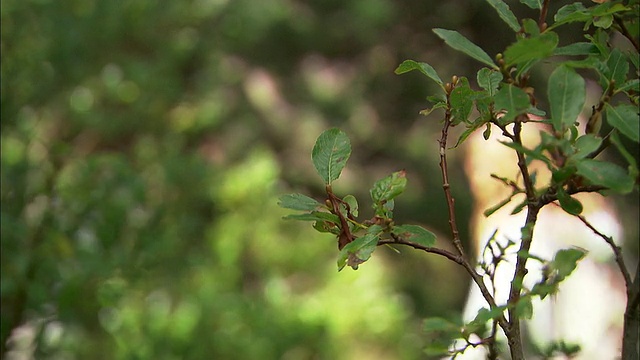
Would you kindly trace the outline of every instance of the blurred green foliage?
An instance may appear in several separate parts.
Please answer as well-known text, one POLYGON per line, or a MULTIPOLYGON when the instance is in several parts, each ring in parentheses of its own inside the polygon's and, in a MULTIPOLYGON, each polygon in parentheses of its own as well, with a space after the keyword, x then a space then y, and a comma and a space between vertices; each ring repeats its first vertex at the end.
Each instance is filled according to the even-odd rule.
MULTIPOLYGON (((348 131, 359 154, 336 187, 361 195, 379 175, 410 167, 408 192, 398 202, 397 218, 429 223, 431 229, 446 231, 445 205, 434 170, 437 162, 433 132, 439 124, 422 121, 416 116, 429 89, 416 77, 397 78, 392 71, 404 58, 428 58, 444 72, 454 68, 462 73, 466 59, 453 58, 429 31, 433 26, 474 28, 480 46, 498 39, 481 36, 501 30, 483 21, 491 10, 475 1, 295 0, 124 0, 2 0, 1 5, 1 271, 1 352, 26 353, 40 359, 413 359, 423 357, 420 321, 426 315, 459 312, 467 286, 465 275, 446 262, 414 254, 379 256, 367 263, 366 271, 335 273, 336 244, 303 224, 281 221, 286 212, 275 205, 278 194, 318 183, 310 192, 321 195, 322 188, 308 162, 313 141, 322 130, 336 124, 348 131)), ((459 203, 461 217, 468 217, 470 197, 457 167, 459 203)))

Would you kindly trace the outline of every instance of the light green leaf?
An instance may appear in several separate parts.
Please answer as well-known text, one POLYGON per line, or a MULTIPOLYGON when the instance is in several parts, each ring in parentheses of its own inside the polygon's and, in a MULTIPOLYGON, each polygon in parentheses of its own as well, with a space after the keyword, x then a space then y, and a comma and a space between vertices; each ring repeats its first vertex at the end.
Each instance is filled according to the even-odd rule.
POLYGON ((431 247, 435 245, 436 240, 436 236, 431 232, 418 225, 398 225, 393 227, 392 233, 410 242, 421 245, 427 247, 431 247))
POLYGON ((312 151, 312 161, 318 173, 323 179, 326 185, 330 184, 340 176, 341 172, 350 156, 351 152, 351 147, 349 138, 344 132, 336 128, 324 131, 318 138, 312 151))
POLYGON ((498 71, 486 68, 483 68, 478 71, 477 75, 477 79, 478 85, 488 92, 489 96, 494 96, 496 93, 500 83, 503 79, 503 75, 498 71))
POLYGON ((368 260, 377 247, 378 236, 374 234, 368 233, 363 236, 356 239, 345 246, 340 252, 337 263, 340 272, 347 264, 355 270, 357 270, 359 265, 368 260))
POLYGON ((625 170, 615 164, 591 159, 584 159, 576 162, 577 173, 585 178, 593 184, 603 186, 622 194, 628 193, 632 191, 634 184, 633 178, 628 175, 625 170))
POLYGON ((517 42, 509 46, 504 53, 504 58, 507 65, 508 66, 519 64, 534 60, 539 60, 551 56, 559 41, 556 33, 549 31, 538 36, 518 39, 517 42))
POLYGON ((613 15, 609 14, 610 15, 606 15, 599 17, 594 18, 594 23, 593 21, 594 26, 605 29, 607 29, 612 26, 613 20, 613 15))
POLYGON ((551 119, 554 127, 557 131, 561 131, 565 128, 573 125, 583 108, 585 102, 586 96, 585 80, 576 71, 569 67, 560 65, 557 69, 553 71, 548 80, 548 95, 551 113, 551 119))
POLYGON ((462 35, 456 31, 444 29, 436 28, 432 31, 442 39, 453 49, 460 51, 477 60, 495 69, 498 69, 498 67, 484 50, 470 41, 462 35))
POLYGON ((520 31, 520 25, 517 18, 510 9, 508 5, 504 1, 500 0, 487 0, 488 3, 495 9, 502 20, 515 32, 520 31))
POLYGON ((614 107, 607 103, 606 104, 606 118, 608 123, 630 139, 636 142, 640 142, 640 118, 638 112, 638 108, 635 106, 627 104, 619 105, 614 107))
POLYGON ((287 194, 280 196, 278 204, 281 207, 289 209, 297 210, 310 211, 315 210, 321 206, 322 206, 319 202, 305 195, 297 193, 292 194, 287 194))
POLYGON ((430 65, 426 63, 413 61, 414 60, 406 60, 398 66, 395 70, 395 74, 402 74, 413 70, 417 70, 421 72, 428 77, 437 83, 442 87, 443 86, 443 82, 438 75, 434 68, 430 65))
POLYGON ((346 195, 342 200, 349 205, 349 209, 352 215, 356 217, 358 216, 358 203, 356 198, 352 195, 346 195))
POLYGON ((406 175, 406 171, 402 170, 395 172, 388 176, 375 182, 375 183, 370 191, 371 199, 377 204, 387 202, 399 195, 404 191, 407 182, 406 175))
POLYGON ((502 110, 506 112, 503 117, 498 120, 502 123, 507 123, 513 120, 517 116, 523 113, 525 113, 530 106, 529 96, 521 89, 511 84, 507 84, 500 89, 494 98, 495 104, 495 110, 502 110))

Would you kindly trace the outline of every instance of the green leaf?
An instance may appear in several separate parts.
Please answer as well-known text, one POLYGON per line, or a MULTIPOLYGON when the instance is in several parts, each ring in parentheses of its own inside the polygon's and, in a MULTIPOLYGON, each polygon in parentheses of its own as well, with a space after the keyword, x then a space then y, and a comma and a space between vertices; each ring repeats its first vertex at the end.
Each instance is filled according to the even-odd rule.
POLYGON ((571 159, 578 160, 584 158, 598 149, 602 143, 602 139, 592 134, 587 134, 582 136, 581 136, 575 141, 574 145, 575 153, 571 155, 571 159))
POLYGON ((314 199, 302 194, 295 193, 293 194, 287 194, 280 196, 278 203, 279 206, 284 208, 296 210, 309 211, 315 210, 322 206, 319 202, 314 199))
POLYGON ((576 162, 577 173, 585 178, 593 184, 603 186, 608 188, 615 192, 623 194, 631 192, 634 185, 634 180, 622 168, 615 164, 591 159, 584 159, 576 162))
POLYGON ((637 92, 640 92, 640 79, 631 79, 620 86, 615 90, 618 92, 627 92, 630 90, 637 92))
POLYGON ((572 215, 578 215, 583 212, 583 207, 581 203, 577 200, 573 198, 568 194, 565 191, 562 187, 557 187, 557 197, 563 210, 572 215))
POLYGON ((413 70, 417 70, 421 72, 428 77, 437 83, 442 87, 443 86, 443 82, 438 75, 434 68, 430 65, 426 63, 413 61, 414 60, 406 60, 398 66, 395 70, 395 74, 402 74, 413 70))
POLYGON ((553 260, 551 264, 551 268, 557 272, 557 277, 562 280, 571 274, 575 270, 577 266, 577 262, 581 260, 585 256, 585 252, 578 249, 573 248, 571 249, 562 249, 558 251, 555 255, 553 260))
POLYGON ((627 104, 619 105, 614 107, 607 103, 606 104, 606 118, 608 123, 619 131, 619 132, 637 143, 640 141, 640 118, 638 112, 638 107, 627 104))
POLYGON ((289 220, 312 221, 327 221, 335 223, 339 223, 340 221, 338 216, 330 213, 315 211, 310 213, 300 214, 291 214, 282 218, 289 220))
POLYGON ((368 233, 363 236, 356 239, 345 246, 340 252, 337 263, 340 272, 347 264, 355 270, 357 270, 359 265, 368 260, 377 247, 378 236, 374 234, 368 233))
POLYGON ((459 79, 459 84, 451 91, 450 98, 452 121, 453 125, 456 125, 462 122, 467 122, 469 116, 473 107, 473 102, 476 96, 476 92, 470 88, 468 80, 464 77, 459 79))
POLYGON ((406 171, 402 170, 395 172, 388 176, 375 182, 375 183, 370 191, 371 199, 377 204, 387 202, 399 195, 404 191, 407 182, 406 175, 406 171))
MULTIPOLYGON (((531 158, 542 161, 546 164, 549 169, 553 168, 551 160, 544 155, 542 151, 529 149, 525 147, 520 144, 514 142, 510 142, 500 141, 504 145, 514 149, 517 151, 521 152, 531 158)), ((528 163, 530 161, 527 159, 528 163)))
POLYGON ((585 42, 576 42, 563 47, 558 47, 553 50, 553 55, 560 56, 573 56, 584 55, 597 54, 598 52, 597 47, 591 43, 585 42))
POLYGON ((477 75, 477 79, 478 85, 488 92, 489 96, 494 96, 497 92, 499 85, 503 78, 503 75, 498 71, 487 68, 483 68, 478 71, 477 75))
POLYGON ((550 104, 551 118, 555 130, 560 131, 573 125, 583 108, 585 102, 586 96, 585 80, 571 68, 562 65, 553 71, 548 80, 548 96, 550 104))
POLYGON ((527 111, 530 106, 529 96, 521 89, 511 84, 507 84, 500 89, 494 98, 495 102, 495 110, 503 110, 506 112, 503 117, 498 120, 502 123, 507 123, 513 120, 517 116, 527 111))
POLYGON ((463 332, 466 334, 477 333, 486 326, 486 322, 500 318, 503 314, 507 307, 506 305, 502 305, 489 309, 485 308, 481 308, 478 312, 476 316, 472 321, 465 325, 463 332))
POLYGON ((632 178, 636 178, 638 176, 639 172, 636 160, 634 156, 625 148, 620 139, 618 134, 615 132, 613 132, 610 137, 611 143, 617 148, 620 153, 628 163, 628 167, 629 173, 632 178))
POLYGON ((358 203, 356 198, 352 195, 346 195, 342 200, 349 205, 349 208, 352 215, 356 217, 358 216, 358 203))
POLYGON ((526 5, 532 9, 536 10, 537 9, 541 9, 542 7, 542 0, 520 0, 520 2, 526 5))
POLYGON ((525 63, 529 61, 542 59, 551 56, 559 41, 556 33, 549 31, 538 36, 526 38, 521 38, 515 43, 509 46, 504 53, 504 58, 507 65, 508 66, 525 63))
POLYGON ((398 225, 393 227, 392 233, 412 243, 418 244, 427 247, 431 247, 435 245, 436 237, 433 233, 427 230, 420 226, 416 225, 398 225))
POLYGON ((328 185, 339 177, 341 172, 350 156, 351 152, 351 147, 349 138, 344 132, 336 128, 324 131, 318 138, 312 151, 312 161, 319 175, 323 178, 324 182, 328 185))
POLYGON ((488 3, 495 9, 502 20, 515 32, 520 31, 520 25, 517 18, 510 9, 508 5, 504 1, 500 0, 487 0, 488 3))
POLYGON ((610 54, 606 62, 607 66, 607 70, 604 74, 606 78, 610 81, 615 81, 616 87, 617 87, 625 83, 629 69, 629 66, 626 55, 624 55, 621 51, 617 49, 613 49, 610 54))
POLYGON ((533 307, 530 294, 529 296, 524 296, 516 303, 515 312, 519 318, 524 319, 530 320, 533 315, 533 307))
POLYGON ((613 15, 608 14, 610 15, 605 15, 600 17, 594 18, 594 23, 593 21, 594 26, 605 29, 607 29, 612 26, 613 20, 613 15))
POLYGON ((453 49, 460 51, 473 58, 497 70, 498 68, 486 52, 456 31, 444 29, 436 28, 432 31, 442 39, 453 49))
POLYGON ((591 17, 587 10, 582 3, 576 2, 571 4, 561 7, 554 16, 555 23, 551 26, 554 27, 571 22, 582 21, 588 21, 591 17))

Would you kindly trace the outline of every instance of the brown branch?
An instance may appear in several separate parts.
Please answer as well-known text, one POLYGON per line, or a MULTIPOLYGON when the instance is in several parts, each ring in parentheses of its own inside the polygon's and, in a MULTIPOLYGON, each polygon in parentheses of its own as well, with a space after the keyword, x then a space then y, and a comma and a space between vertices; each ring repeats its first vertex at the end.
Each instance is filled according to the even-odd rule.
POLYGON ((577 218, 586 226, 605 241, 611 248, 614 254, 616 262, 624 278, 625 284, 627 290, 631 288, 632 284, 632 280, 629 272, 625 264, 622 254, 622 249, 614 243, 612 238, 602 233, 594 227, 591 223, 587 221, 585 217, 581 215, 576 215, 577 218))
POLYGON ((551 0, 544 0, 544 1, 541 8, 538 23, 539 28, 541 32, 545 30, 547 26, 546 22, 546 18, 550 1, 551 0))
MULTIPOLYGON (((517 254, 517 260, 514 273, 511 284, 510 293, 508 303, 514 305, 520 300, 523 281, 527 272, 526 265, 533 237, 533 232, 539 211, 542 206, 536 198, 534 186, 526 162, 525 155, 520 151, 516 150, 518 160, 517 164, 522 175, 527 199, 527 215, 524 227, 522 229, 522 235, 521 244, 517 254)), ((511 354, 512 360, 524 360, 524 355, 522 344, 520 330, 520 321, 516 310, 516 306, 510 306, 508 311, 509 317, 509 332, 506 333, 511 354)), ((527 115, 521 115, 516 120, 514 124, 514 140, 517 144, 522 145, 521 133, 522 129, 522 119, 527 115)))
MULTIPOLYGON (((405 245, 413 248, 444 257, 462 266, 467 272, 469 274, 480 290, 484 298, 492 309, 498 307, 493 297, 484 283, 481 275, 479 275, 469 263, 463 255, 458 255, 446 250, 434 247, 430 247, 415 243, 409 241, 392 233, 391 235, 392 239, 383 239, 378 242, 378 245, 392 244, 405 245)), ((508 322, 503 315, 497 320, 501 327, 506 332, 508 322)))

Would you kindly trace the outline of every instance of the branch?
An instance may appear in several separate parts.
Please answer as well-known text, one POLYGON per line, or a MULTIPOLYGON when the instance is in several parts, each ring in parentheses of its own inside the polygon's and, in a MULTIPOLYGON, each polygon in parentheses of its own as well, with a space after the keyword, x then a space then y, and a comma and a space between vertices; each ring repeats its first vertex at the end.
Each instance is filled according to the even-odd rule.
MULTIPOLYGON (((585 217, 581 215, 576 215, 577 218, 586 226, 605 241, 611 248, 615 256, 615 260, 624 278, 625 284, 627 291, 632 287, 632 281, 631 276, 624 262, 622 254, 622 249, 614 243, 612 238, 602 233, 594 227, 591 223, 587 221, 585 217)), ((560 205, 553 203, 557 206, 560 205)))
MULTIPOLYGON (((430 247, 415 243, 409 241, 392 233, 391 234, 392 239, 383 239, 379 240, 378 245, 393 244, 404 245, 409 246, 415 249, 442 256, 462 266, 468 273, 479 288, 484 298, 492 309, 498 307, 493 297, 488 290, 481 276, 476 272, 463 255, 458 255, 446 250, 434 247, 430 247)), ((497 321, 506 333, 508 323, 503 314, 497 321)))
MULTIPOLYGON (((528 170, 524 153, 520 151, 516 150, 518 160, 517 164, 522 175, 527 199, 527 215, 525 224, 522 230, 522 235, 521 244, 517 254, 517 260, 514 273, 511 284, 509 299, 509 304, 516 305, 520 299, 523 281, 527 272, 526 265, 533 237, 533 232, 539 211, 542 206, 536 197, 532 179, 528 170)), ((524 359, 524 355, 520 332, 520 322, 514 305, 509 308, 509 333, 507 333, 508 341, 512 359, 517 360, 524 359)), ((517 144, 522 145, 521 133, 523 116, 521 115, 516 120, 514 124, 514 140, 517 144)))

